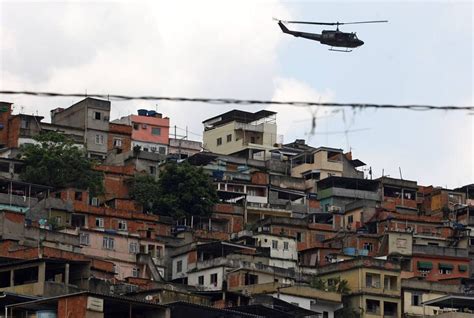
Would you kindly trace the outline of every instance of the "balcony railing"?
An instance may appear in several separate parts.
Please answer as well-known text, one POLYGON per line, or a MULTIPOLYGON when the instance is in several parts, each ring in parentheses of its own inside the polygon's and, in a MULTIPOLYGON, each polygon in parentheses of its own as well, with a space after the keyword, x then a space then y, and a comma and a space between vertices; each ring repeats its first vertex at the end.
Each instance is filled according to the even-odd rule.
POLYGON ((264 125, 262 124, 257 124, 259 125, 243 123, 236 122, 235 125, 235 129, 237 130, 241 129, 247 131, 259 132, 263 132, 264 130, 264 125))
POLYGON ((413 254, 421 254, 441 256, 458 257, 468 257, 468 250, 454 247, 447 247, 428 245, 418 245, 414 244, 413 247, 413 254))

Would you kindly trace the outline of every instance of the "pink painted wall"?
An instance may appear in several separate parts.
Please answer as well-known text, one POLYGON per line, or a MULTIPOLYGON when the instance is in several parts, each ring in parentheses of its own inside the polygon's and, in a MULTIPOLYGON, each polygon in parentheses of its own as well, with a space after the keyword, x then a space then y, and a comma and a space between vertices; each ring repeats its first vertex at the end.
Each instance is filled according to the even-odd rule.
POLYGON ((132 139, 134 140, 147 142, 158 143, 167 145, 169 142, 169 118, 160 118, 144 116, 132 115, 131 116, 132 123, 136 123, 139 124, 138 129, 132 129, 132 139), (161 135, 152 135, 152 128, 157 127, 161 129, 161 135), (143 128, 143 124, 146 124, 146 128, 143 128))

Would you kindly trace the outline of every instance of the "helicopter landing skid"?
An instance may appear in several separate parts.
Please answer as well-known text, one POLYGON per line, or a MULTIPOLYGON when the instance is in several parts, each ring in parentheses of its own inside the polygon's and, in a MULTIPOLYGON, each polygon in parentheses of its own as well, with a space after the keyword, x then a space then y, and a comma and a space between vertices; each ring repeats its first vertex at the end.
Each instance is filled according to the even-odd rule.
POLYGON ((331 48, 327 50, 338 52, 347 52, 345 53, 349 52, 352 52, 352 50, 349 50, 347 47, 346 50, 335 49, 331 47, 331 48))

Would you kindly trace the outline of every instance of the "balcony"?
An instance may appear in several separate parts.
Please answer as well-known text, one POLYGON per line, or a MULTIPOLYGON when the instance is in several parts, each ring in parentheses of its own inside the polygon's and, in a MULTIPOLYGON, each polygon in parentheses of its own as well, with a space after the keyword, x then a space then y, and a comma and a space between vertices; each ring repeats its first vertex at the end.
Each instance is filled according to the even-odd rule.
POLYGON ((375 201, 379 200, 379 193, 377 192, 361 190, 350 189, 338 188, 328 188, 318 192, 318 198, 321 199, 337 196, 338 197, 344 197, 358 199, 370 200, 375 201))
POLYGON ((264 131, 264 124, 260 124, 256 125, 254 124, 250 124, 238 122, 236 122, 235 125, 235 130, 241 130, 257 132, 263 133, 264 131))
POLYGON ((467 249, 463 249, 452 247, 447 247, 427 245, 418 245, 414 244, 413 247, 412 253, 415 254, 434 255, 438 256, 461 257, 465 258, 468 257, 468 251, 467 249))
POLYGON ((254 202, 247 202, 247 208, 250 210, 257 210, 267 212, 279 212, 290 213, 291 215, 291 210, 289 209, 287 205, 281 204, 258 203, 254 202))

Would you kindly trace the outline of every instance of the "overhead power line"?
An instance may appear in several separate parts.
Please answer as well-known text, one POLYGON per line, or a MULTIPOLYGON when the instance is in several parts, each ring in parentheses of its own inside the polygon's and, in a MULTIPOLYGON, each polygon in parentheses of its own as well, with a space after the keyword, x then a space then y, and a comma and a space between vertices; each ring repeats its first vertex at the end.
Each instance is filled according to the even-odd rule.
POLYGON ((152 96, 134 96, 120 95, 98 94, 60 93, 52 92, 16 91, 2 90, 0 94, 11 95, 27 95, 43 97, 92 97, 104 99, 120 101, 137 100, 169 101, 176 102, 196 102, 212 104, 256 105, 286 105, 300 107, 309 107, 313 106, 326 107, 343 107, 357 109, 400 109, 420 111, 438 110, 451 111, 455 110, 460 111, 474 111, 474 106, 455 106, 451 105, 447 106, 421 105, 404 105, 384 104, 362 103, 339 103, 323 102, 285 101, 263 100, 245 99, 223 98, 202 98, 180 97, 152 96))

